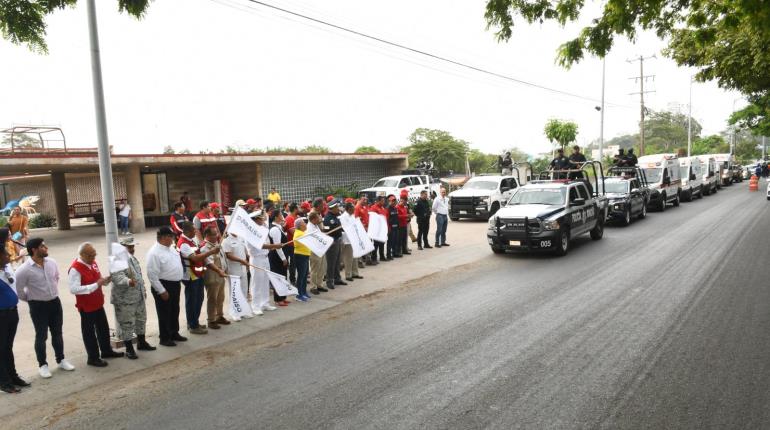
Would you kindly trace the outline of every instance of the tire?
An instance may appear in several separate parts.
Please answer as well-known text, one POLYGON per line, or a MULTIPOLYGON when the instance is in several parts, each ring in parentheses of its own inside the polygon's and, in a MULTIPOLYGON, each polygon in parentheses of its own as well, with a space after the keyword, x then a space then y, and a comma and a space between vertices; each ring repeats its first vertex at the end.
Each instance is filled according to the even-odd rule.
POLYGON ((647 212, 647 204, 643 204, 643 207, 641 212, 638 217, 639 219, 643 219, 646 218, 647 212))
POLYGON ((459 221, 460 218, 458 217, 450 217, 450 220, 454 222, 459 221))
POLYGON ((711 188, 707 186, 706 186, 704 191, 703 188, 701 194, 703 197, 703 195, 707 196, 711 194, 711 188))
POLYGON ((674 207, 678 207, 680 206, 680 202, 681 198, 680 197, 680 193, 678 192, 674 201, 673 204, 674 207))
POLYGON ((662 194, 661 197, 661 201, 659 205, 659 208, 660 212, 665 212, 667 204, 666 194, 662 194))
POLYGON ((491 249, 493 253, 498 254, 502 254, 505 252, 503 248, 492 246, 491 249))
POLYGON ((689 202, 693 201, 693 193, 691 189, 686 195, 685 193, 685 197, 683 200, 687 202, 689 202))
POLYGON ((492 205, 490 212, 490 217, 496 213, 499 210, 500 206, 499 202, 494 202, 492 205))
POLYGON ((630 225, 631 221, 631 211, 630 206, 625 212, 624 217, 622 221, 622 225, 625 226, 626 226, 630 225))
POLYGON ((698 200, 703 198, 703 187, 701 187, 697 195, 698 200))
POLYGON ((566 230, 562 230, 560 234, 560 240, 554 253, 558 256, 563 256, 567 254, 569 250, 569 245, 570 239, 569 234, 566 230))
POLYGON ((602 239, 604 230, 604 222, 600 220, 597 220, 595 227, 590 231, 590 236, 592 240, 597 241, 602 239))

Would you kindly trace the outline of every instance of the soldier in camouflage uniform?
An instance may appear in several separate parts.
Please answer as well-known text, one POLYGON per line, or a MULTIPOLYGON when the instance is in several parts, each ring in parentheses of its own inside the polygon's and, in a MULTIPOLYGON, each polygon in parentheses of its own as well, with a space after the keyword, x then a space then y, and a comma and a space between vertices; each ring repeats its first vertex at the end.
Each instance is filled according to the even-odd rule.
POLYGON ((121 330, 122 339, 126 347, 126 357, 132 359, 138 358, 131 342, 132 336, 135 332, 138 339, 137 346, 139 350, 153 350, 157 349, 147 343, 145 337, 146 315, 145 302, 146 292, 140 264, 134 253, 136 243, 131 235, 120 239, 120 244, 124 246, 129 254, 128 269, 112 273, 113 286, 112 290, 111 301, 115 308, 116 318, 121 330))

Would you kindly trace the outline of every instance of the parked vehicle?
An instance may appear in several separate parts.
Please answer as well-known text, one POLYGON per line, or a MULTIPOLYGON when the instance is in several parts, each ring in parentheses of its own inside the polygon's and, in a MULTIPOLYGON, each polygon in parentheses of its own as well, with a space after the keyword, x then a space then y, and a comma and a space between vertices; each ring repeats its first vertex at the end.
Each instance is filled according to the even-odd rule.
POLYGON ((528 252, 551 251, 563 256, 568 252, 571 240, 586 233, 594 240, 599 240, 603 237, 604 227, 607 217, 608 201, 604 193, 604 177, 600 162, 587 162, 580 170, 558 171, 546 172, 550 179, 533 181, 519 188, 504 207, 489 219, 487 234, 488 243, 494 253, 503 253, 508 250, 528 252))
POLYGON ((716 161, 721 167, 721 171, 720 176, 722 186, 730 186, 733 182, 733 164, 735 163, 733 154, 726 153, 728 154, 713 154, 713 156, 716 161))
POLYGON ((626 226, 630 224, 633 218, 637 218, 642 219, 646 217, 650 191, 643 171, 637 167, 614 167, 609 170, 604 182, 604 190, 608 200, 608 220, 617 221, 626 226))
POLYGON ((716 193, 719 188, 720 181, 719 178, 719 170, 716 161, 712 155, 700 155, 696 156, 701 162, 702 179, 703 189, 703 194, 707 196, 713 193, 716 193))
POLYGON ((732 173, 732 179, 734 183, 742 182, 743 180, 743 171, 744 169, 742 165, 738 164, 734 164, 733 166, 732 173))
POLYGON ((427 174, 422 174, 418 170, 411 173, 406 172, 402 175, 385 177, 379 180, 371 187, 360 191, 359 194, 365 194, 370 201, 374 201, 377 197, 381 196, 386 197, 390 195, 400 196, 401 190, 407 189, 409 200, 416 200, 422 190, 427 190, 431 198, 435 198, 439 194, 441 186, 439 180, 427 174))
POLYGON ((679 160, 674 154, 656 154, 639 157, 638 161, 638 165, 644 172, 648 182, 651 191, 649 205, 660 211, 664 211, 669 203, 679 207, 681 195, 681 182, 679 160))
POLYGON ((460 189, 449 193, 449 216, 452 221, 456 221, 462 218, 480 218, 487 219, 498 211, 510 198, 513 192, 519 186, 517 178, 513 176, 489 175, 484 175, 471 178, 460 189))
POLYGON ((680 159, 680 175, 682 183, 681 190, 681 198, 687 202, 692 201, 694 197, 701 198, 703 197, 703 187, 702 164, 698 157, 685 157, 680 159))

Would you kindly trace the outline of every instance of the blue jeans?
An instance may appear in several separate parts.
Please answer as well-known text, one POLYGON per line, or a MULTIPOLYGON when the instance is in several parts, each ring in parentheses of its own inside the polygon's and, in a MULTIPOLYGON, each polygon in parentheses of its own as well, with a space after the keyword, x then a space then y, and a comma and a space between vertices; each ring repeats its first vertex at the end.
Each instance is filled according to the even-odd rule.
POLYGON ((129 228, 129 218, 124 216, 118 216, 118 221, 119 231, 122 232, 128 232, 129 228))
POLYGON ((447 215, 441 214, 436 214, 436 224, 437 224, 435 236, 435 241, 437 245, 443 245, 446 241, 446 233, 448 220, 447 215))
POLYGON ((203 280, 204 279, 200 278, 193 281, 191 280, 183 280, 182 282, 185 287, 185 304, 186 316, 188 328, 193 329, 199 327, 199 320, 204 300, 204 292, 205 292, 203 280))
POLYGON ((309 268, 310 256, 300 255, 295 253, 293 259, 294 257, 297 272, 296 285, 298 292, 299 296, 307 296, 307 280, 309 268))

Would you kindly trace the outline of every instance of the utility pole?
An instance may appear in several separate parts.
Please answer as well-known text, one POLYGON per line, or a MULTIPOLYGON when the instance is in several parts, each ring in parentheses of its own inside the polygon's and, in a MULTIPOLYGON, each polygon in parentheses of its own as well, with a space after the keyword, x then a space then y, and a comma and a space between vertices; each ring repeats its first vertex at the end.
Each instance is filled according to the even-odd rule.
POLYGON ((762 138, 762 161, 765 161, 766 159, 766 138, 764 135, 762 138))
POLYGON ((687 156, 689 157, 691 156, 692 140, 692 86, 693 78, 691 75, 689 85, 689 93, 688 116, 688 143, 687 156))
POLYGON ((605 86, 606 58, 602 58, 602 86, 601 95, 600 118, 600 130, 599 153, 599 161, 603 161, 604 130, 605 102, 605 86))
POLYGON ((644 61, 653 58, 657 57, 654 55, 646 57, 640 55, 638 58, 626 60, 627 62, 632 63, 639 60, 640 68, 640 76, 631 78, 640 83, 640 91, 637 93, 631 93, 631 95, 640 95, 640 141, 639 156, 644 156, 644 150, 645 140, 644 129, 645 112, 644 95, 646 93, 651 93, 655 92, 654 90, 650 91, 645 91, 644 86, 646 79, 652 79, 654 82, 655 75, 644 75, 644 61))
POLYGON ((88 22, 91 57, 92 75, 98 144, 98 150, 100 181, 102 194, 104 222, 107 250, 108 255, 112 254, 112 243, 118 243, 117 225, 111 161, 107 129, 100 56, 99 40, 95 6, 95 0, 87 0, 88 22))

